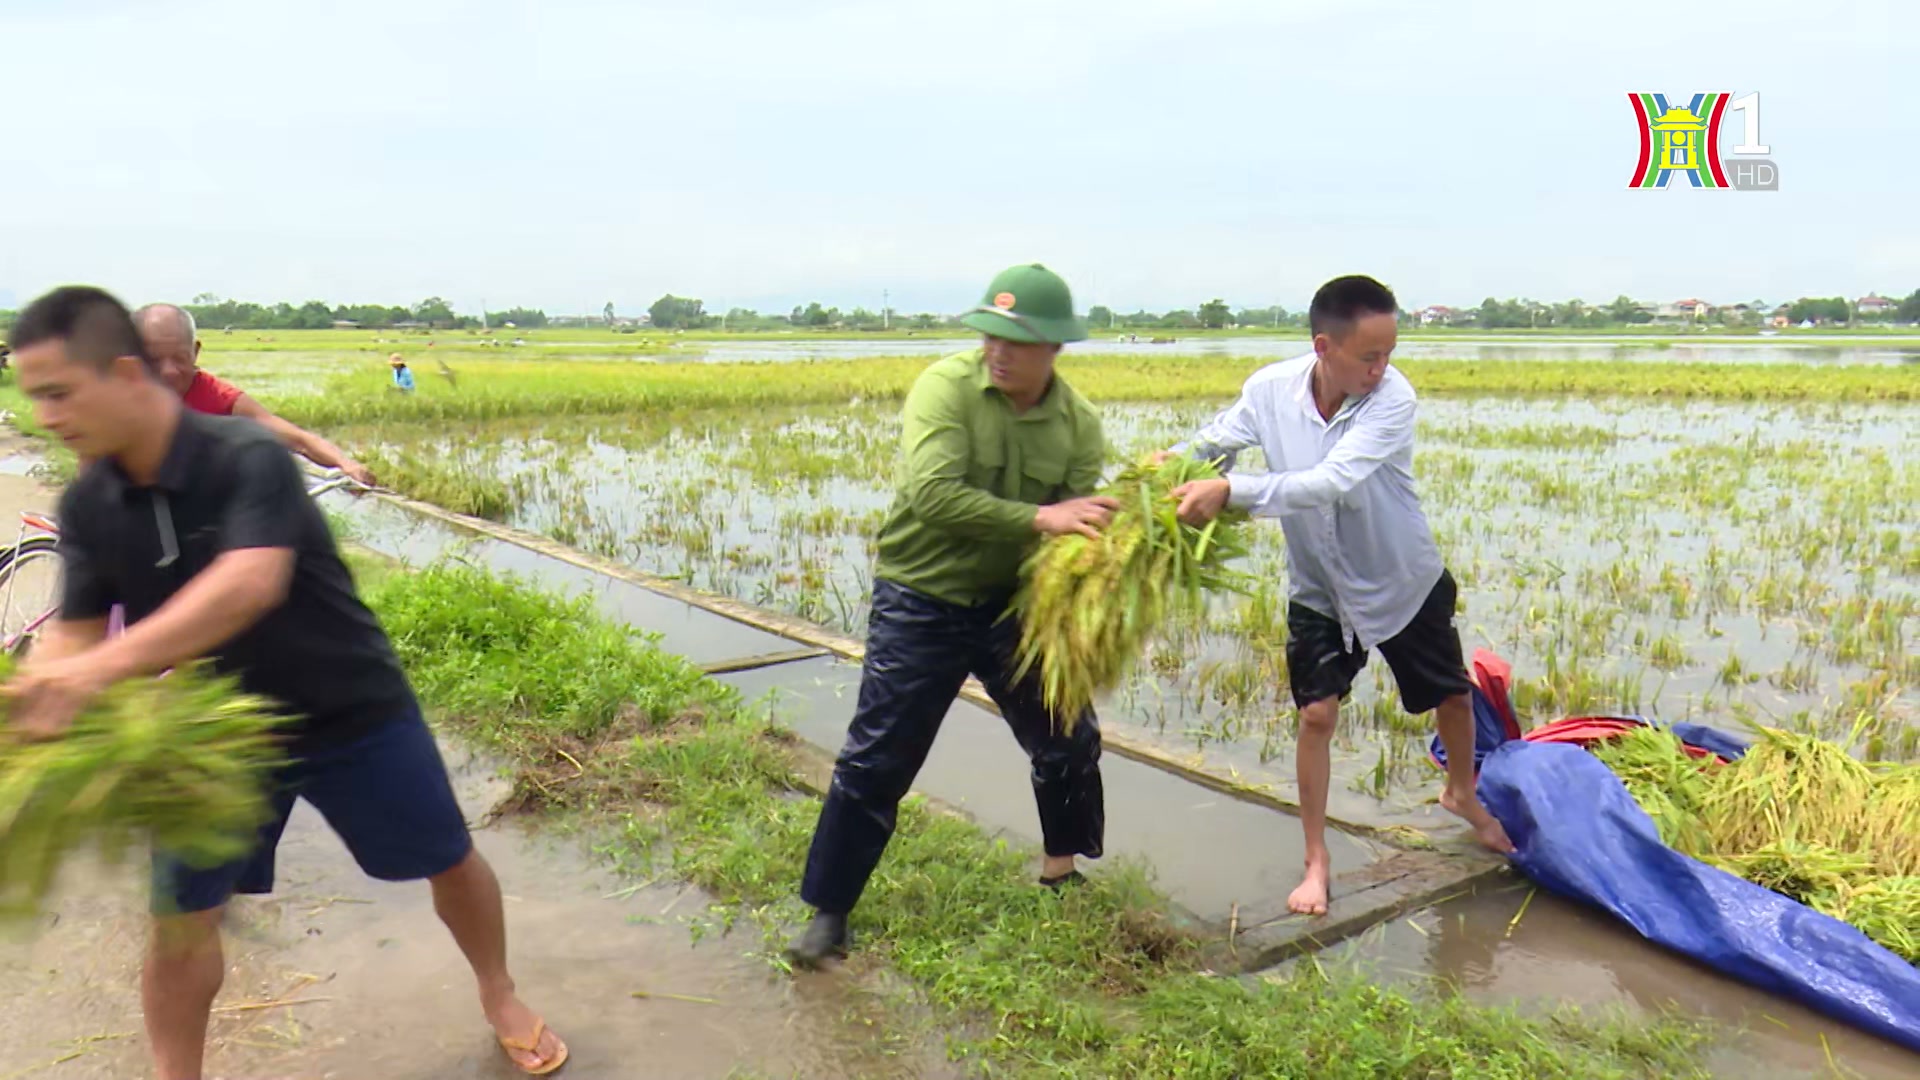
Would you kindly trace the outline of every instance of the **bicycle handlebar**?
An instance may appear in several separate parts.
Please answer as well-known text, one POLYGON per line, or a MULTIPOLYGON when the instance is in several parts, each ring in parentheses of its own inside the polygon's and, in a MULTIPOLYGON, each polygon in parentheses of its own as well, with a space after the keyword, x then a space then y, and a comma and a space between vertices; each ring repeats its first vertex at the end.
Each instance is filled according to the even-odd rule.
MULTIPOLYGON (((316 498, 331 491, 351 488, 360 493, 395 494, 392 489, 364 484, 336 469, 328 469, 319 473, 320 482, 306 489, 309 498, 316 498)), ((20 517, 24 526, 38 531, 57 536, 60 531, 57 521, 51 516, 30 511, 22 511, 20 517)))
POLYGON ((375 493, 392 494, 391 489, 362 483, 337 469, 328 469, 320 472, 321 481, 307 489, 309 497, 317 498, 318 496, 334 490, 351 489, 358 493, 375 493))

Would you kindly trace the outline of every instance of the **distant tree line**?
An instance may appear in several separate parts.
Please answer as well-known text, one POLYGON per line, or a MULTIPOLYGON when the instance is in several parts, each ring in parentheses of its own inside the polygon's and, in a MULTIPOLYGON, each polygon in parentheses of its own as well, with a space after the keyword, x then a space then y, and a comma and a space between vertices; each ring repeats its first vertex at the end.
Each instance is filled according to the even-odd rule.
MULTIPOLYGON (((1623 295, 1598 306, 1578 299, 1556 302, 1487 297, 1476 307, 1459 309, 1438 305, 1402 311, 1404 325, 1499 329, 1605 329, 1658 323, 1750 328, 1785 321, 1791 324, 1920 324, 1920 289, 1899 300, 1864 304, 1841 297, 1804 297, 1778 304, 1753 301, 1713 305, 1686 303, 1647 304, 1623 295)), ((598 316, 550 317, 544 310, 519 307, 472 316, 459 314, 442 298, 432 296, 409 307, 368 304, 329 306, 323 302, 257 304, 201 294, 185 305, 203 329, 292 330, 349 326, 373 329, 469 329, 487 327, 537 328, 555 325, 603 324, 625 330, 638 330, 641 320, 619 317, 610 301, 598 316)), ((796 328, 870 332, 884 329, 933 330, 958 326, 957 315, 830 307, 814 301, 778 315, 736 306, 721 314, 707 311, 702 300, 667 294, 650 305, 645 323, 666 330, 776 331, 796 328)), ((1304 330, 1308 313, 1278 306, 1235 309, 1218 297, 1188 309, 1119 313, 1104 305, 1093 305, 1085 316, 1093 331, 1186 330, 1234 328, 1304 330)), ((0 329, 10 325, 14 312, 0 310, 0 329)))
POLYGON ((1187 329, 1218 329, 1237 327, 1274 329, 1306 326, 1306 312, 1289 312, 1284 308, 1242 309, 1236 313, 1225 301, 1215 298, 1189 309, 1178 309, 1160 313, 1144 310, 1120 314, 1105 305, 1093 305, 1085 317, 1092 330, 1187 329))
MULTIPOLYGON (((269 330, 324 329, 340 326, 380 329, 415 327, 442 329, 464 329, 481 327, 482 318, 457 314, 446 300, 433 296, 408 307, 367 304, 329 306, 320 301, 310 301, 298 306, 285 302, 269 305, 223 299, 210 294, 201 294, 184 306, 203 330, 236 329, 269 330)), ((548 315, 537 309, 515 308, 504 311, 485 313, 485 325, 497 327, 509 324, 523 329, 548 326, 548 315)))
POLYGON ((1841 297, 1804 297, 1773 305, 1759 299, 1710 305, 1696 300, 1649 305, 1623 295, 1603 305, 1590 305, 1578 299, 1556 303, 1487 297, 1477 308, 1461 310, 1437 307, 1404 312, 1403 319, 1421 325, 1435 324, 1492 329, 1527 328, 1599 328, 1678 323, 1736 328, 1768 325, 1783 321, 1795 325, 1809 322, 1828 325, 1920 323, 1920 289, 1900 302, 1871 297, 1866 304, 1841 297))
MULTIPOLYGON (((1476 307, 1458 309, 1439 305, 1402 311, 1402 322, 1409 326, 1448 326, 1481 329, 1554 328, 1597 329, 1677 322, 1728 327, 1761 326, 1782 317, 1793 324, 1920 323, 1920 293, 1919 289, 1902 301, 1863 307, 1844 298, 1803 298, 1773 306, 1760 300, 1716 305, 1687 303, 1647 304, 1623 295, 1607 303, 1594 306, 1579 299, 1550 303, 1520 298, 1486 298, 1476 307)), ((1103 305, 1092 306, 1086 318, 1094 330, 1261 328, 1298 329, 1307 327, 1307 312, 1276 307, 1234 310, 1217 298, 1191 308, 1163 312, 1139 311, 1122 315, 1103 305)))
POLYGON ((872 331, 887 329, 933 329, 957 324, 957 317, 932 313, 904 314, 890 307, 877 312, 861 307, 846 311, 816 302, 795 306, 788 314, 764 313, 741 307, 733 307, 722 315, 706 311, 702 300, 668 294, 655 301, 648 311, 648 321, 654 328, 675 330, 720 329, 731 331, 767 331, 797 328, 872 331))

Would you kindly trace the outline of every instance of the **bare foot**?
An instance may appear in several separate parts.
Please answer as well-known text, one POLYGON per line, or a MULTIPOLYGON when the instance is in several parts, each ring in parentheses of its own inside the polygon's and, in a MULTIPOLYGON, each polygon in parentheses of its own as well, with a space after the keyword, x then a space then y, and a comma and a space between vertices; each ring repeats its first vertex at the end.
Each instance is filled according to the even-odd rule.
POLYGON ((1329 899, 1330 861, 1324 858, 1315 860, 1310 857, 1302 883, 1289 895, 1288 904, 1290 911, 1299 914, 1318 916, 1326 914, 1329 899))
POLYGON ((1470 792, 1463 798, 1456 795, 1451 787, 1445 787, 1440 798, 1440 803, 1445 809, 1466 821, 1471 826, 1482 845, 1500 854, 1513 854, 1516 850, 1501 824, 1485 808, 1476 795, 1470 792))
POLYGON ((541 1018, 511 993, 496 1003, 486 1006, 485 1013, 498 1038, 502 1041, 502 1049, 523 1072, 537 1073, 560 1059, 567 1049, 553 1030, 545 1028, 541 1018), (533 1042, 536 1029, 539 1033, 537 1044, 533 1042), (524 1049, 531 1044, 533 1049, 524 1049))

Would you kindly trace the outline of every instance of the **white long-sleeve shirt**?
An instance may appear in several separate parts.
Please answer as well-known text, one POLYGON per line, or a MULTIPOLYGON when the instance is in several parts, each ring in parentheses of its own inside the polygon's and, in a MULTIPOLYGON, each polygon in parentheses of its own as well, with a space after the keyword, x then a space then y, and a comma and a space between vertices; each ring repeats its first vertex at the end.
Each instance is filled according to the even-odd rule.
POLYGON ((1291 600, 1340 622, 1345 642, 1371 649, 1407 627, 1441 577, 1444 565, 1414 488, 1411 466, 1417 396, 1407 379, 1391 366, 1371 394, 1348 398, 1330 421, 1322 417, 1314 400, 1311 375, 1317 356, 1309 354, 1262 368, 1248 379, 1238 400, 1177 449, 1208 459, 1225 458, 1223 468, 1231 468, 1237 450, 1258 446, 1264 453, 1270 471, 1264 475, 1229 473, 1230 506, 1280 519, 1288 550, 1291 600))

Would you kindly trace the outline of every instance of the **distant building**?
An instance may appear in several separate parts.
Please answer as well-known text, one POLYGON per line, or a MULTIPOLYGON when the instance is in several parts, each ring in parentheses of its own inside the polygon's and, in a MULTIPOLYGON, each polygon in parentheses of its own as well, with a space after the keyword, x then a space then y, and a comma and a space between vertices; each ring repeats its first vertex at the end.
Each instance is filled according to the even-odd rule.
POLYGON ((1468 321, 1471 313, 1442 305, 1434 305, 1419 310, 1416 315, 1421 326, 1450 326, 1468 321))
POLYGON ((1897 306, 1897 302, 1874 294, 1870 294, 1855 301, 1856 311, 1862 316, 1889 314, 1894 311, 1897 306))
POLYGON ((1703 319, 1712 313, 1713 306, 1695 297, 1661 305, 1653 311, 1655 321, 1665 322, 1703 319))

